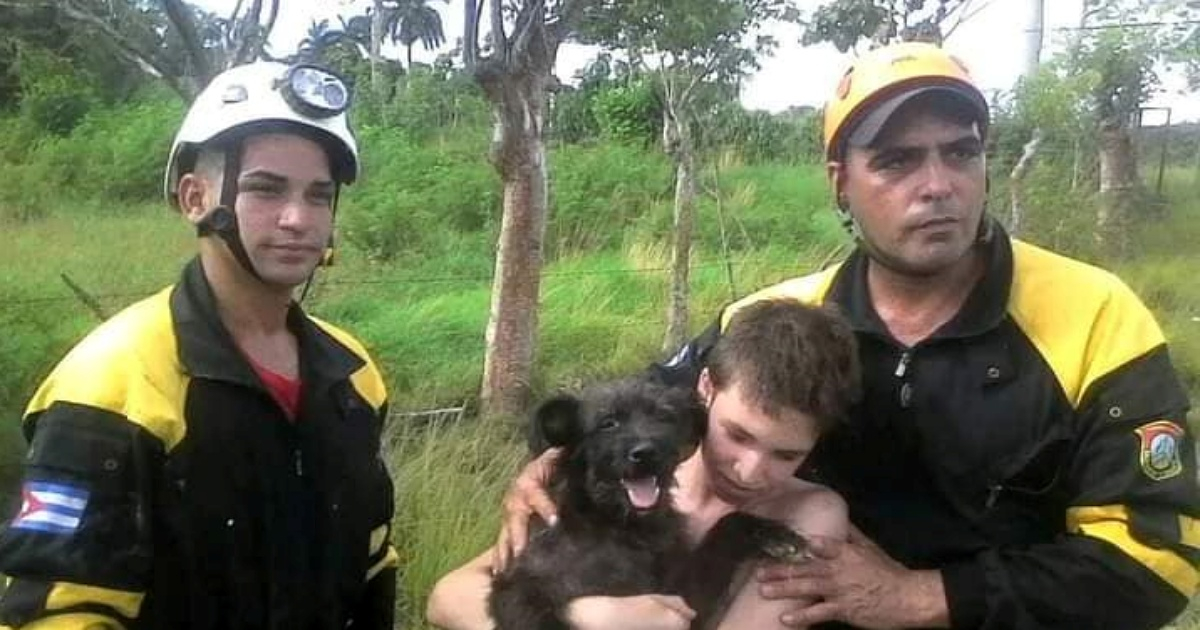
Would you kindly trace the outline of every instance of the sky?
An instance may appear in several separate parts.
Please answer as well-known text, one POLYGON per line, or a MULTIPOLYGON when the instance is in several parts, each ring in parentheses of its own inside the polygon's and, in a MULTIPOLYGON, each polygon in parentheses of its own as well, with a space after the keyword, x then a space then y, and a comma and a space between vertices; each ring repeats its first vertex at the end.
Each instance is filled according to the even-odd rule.
MULTIPOLYGON (((770 31, 780 43, 773 56, 760 60, 761 69, 746 80, 741 100, 746 107, 777 112, 799 104, 820 107, 853 55, 840 53, 830 45, 802 47, 799 43, 800 27, 778 25, 770 31)), ((963 60, 986 92, 1011 88, 1021 73, 1032 15, 1027 0, 974 0, 973 5, 982 9, 956 30, 945 42, 945 48, 963 60)), ((361 14, 368 0, 281 0, 282 7, 270 44, 277 54, 294 50, 313 20, 327 19, 336 24, 336 16, 361 14)), ((1082 0, 1045 0, 1045 30, 1043 42, 1043 60, 1061 46, 1071 27, 1077 23, 1082 0)), ((1200 98, 1187 91, 1186 84, 1180 75, 1163 76, 1163 90, 1146 105, 1172 108, 1172 121, 1200 121, 1200 98)), ((576 71, 595 56, 596 48, 567 44, 560 51, 556 70, 561 81, 570 82, 576 71)), ((431 0, 431 4, 440 10, 450 44, 443 50, 448 50, 462 30, 462 3, 457 0, 444 4, 431 0)), ((198 5, 225 15, 233 8, 237 0, 198 0, 198 5)), ((1162 124, 1164 112, 1147 112, 1144 120, 1147 125, 1162 124)), ((796 0, 796 4, 805 12, 820 4, 815 0, 796 0)), ((413 51, 416 59, 426 61, 436 55, 417 48, 413 51)), ((400 56, 394 50, 390 56, 400 56)))

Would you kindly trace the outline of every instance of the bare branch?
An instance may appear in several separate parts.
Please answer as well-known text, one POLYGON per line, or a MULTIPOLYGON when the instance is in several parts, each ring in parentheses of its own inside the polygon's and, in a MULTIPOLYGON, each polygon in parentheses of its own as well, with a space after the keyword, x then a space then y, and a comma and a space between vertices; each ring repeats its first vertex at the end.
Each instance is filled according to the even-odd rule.
POLYGON ((0 6, 13 7, 29 7, 34 6, 51 7, 59 11, 68 19, 81 24, 100 33, 113 47, 117 54, 131 62, 148 75, 163 81, 185 101, 190 101, 194 94, 192 87, 173 73, 157 58, 150 52, 143 49, 100 17, 69 2, 16 2, 9 0, 0 0, 0 6))
MULTIPOLYGON (((275 26, 279 14, 280 8, 281 0, 271 0, 271 5, 268 20, 264 27, 262 38, 263 45, 267 42, 275 26)), ((260 49, 262 45, 260 44, 260 49)))
POLYGON ((242 9, 243 0, 237 0, 235 5, 227 21, 227 27, 223 35, 225 50, 232 50, 234 46, 234 35, 233 28, 237 23, 237 17, 242 9))
POLYGON ((957 13, 957 20, 952 26, 944 31, 943 39, 947 39, 964 23, 973 18, 993 3, 995 0, 986 0, 973 11, 970 10, 973 0, 965 0, 962 4, 958 5, 954 11, 951 11, 951 15, 957 13))
MULTIPOLYGON (((491 8, 490 15, 492 35, 497 58, 508 58, 509 51, 507 37, 504 30, 501 0, 491 0, 491 8)), ((489 0, 482 0, 486 2, 489 0)))
POLYGON ((588 0, 561 0, 557 12, 553 19, 547 21, 547 33, 555 42, 563 42, 569 37, 582 15, 588 0))
POLYGON ((473 71, 477 63, 478 57, 478 27, 483 3, 487 0, 464 0, 464 26, 462 46, 463 50, 464 65, 469 71, 473 71))
POLYGON ((236 30, 238 40, 235 49, 226 63, 228 67, 242 64, 250 60, 254 48, 261 49, 260 22, 262 7, 262 0, 253 0, 252 4, 244 17, 239 20, 236 30))
POLYGON ((525 58, 532 35, 537 29, 544 28, 545 23, 543 14, 545 0, 533 0, 528 4, 523 5, 517 16, 511 38, 513 42, 511 59, 520 59, 525 58))
POLYGON ((187 56, 191 62, 198 81, 202 84, 206 84, 214 74, 207 55, 199 42, 190 8, 180 0, 163 0, 163 8, 173 26, 178 30, 184 45, 187 56))
POLYGON ((689 103, 694 89, 699 85, 715 71, 719 61, 716 55, 711 55, 705 63, 701 71, 694 74, 688 84, 679 97, 679 103, 685 106, 689 103))

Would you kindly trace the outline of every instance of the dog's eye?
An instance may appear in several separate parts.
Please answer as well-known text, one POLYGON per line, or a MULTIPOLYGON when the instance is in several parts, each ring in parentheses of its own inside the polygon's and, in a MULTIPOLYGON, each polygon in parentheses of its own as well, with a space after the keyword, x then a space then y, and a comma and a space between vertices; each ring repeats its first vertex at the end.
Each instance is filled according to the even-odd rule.
POLYGON ((598 425, 598 429, 602 431, 608 431, 616 429, 619 427, 619 421, 615 418, 609 417, 601 420, 598 425))

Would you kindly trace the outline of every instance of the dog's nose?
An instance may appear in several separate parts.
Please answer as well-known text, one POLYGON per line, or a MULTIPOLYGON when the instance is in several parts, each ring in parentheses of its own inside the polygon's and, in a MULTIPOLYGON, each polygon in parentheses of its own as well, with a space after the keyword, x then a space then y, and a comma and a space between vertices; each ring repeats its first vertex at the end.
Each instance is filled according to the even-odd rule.
POLYGON ((657 450, 653 444, 648 442, 644 442, 636 445, 628 451, 628 459, 633 463, 638 464, 647 463, 653 461, 657 454, 657 450))

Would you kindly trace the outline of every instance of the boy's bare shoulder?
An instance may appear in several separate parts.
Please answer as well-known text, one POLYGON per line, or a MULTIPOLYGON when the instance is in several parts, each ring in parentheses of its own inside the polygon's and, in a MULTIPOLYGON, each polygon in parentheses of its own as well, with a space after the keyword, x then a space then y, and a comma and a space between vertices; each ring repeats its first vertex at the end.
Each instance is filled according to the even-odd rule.
POLYGON ((825 486, 795 478, 788 487, 772 497, 752 506, 747 506, 747 510, 759 516, 786 523, 799 533, 843 538, 847 535, 849 522, 846 503, 839 494, 825 486))

